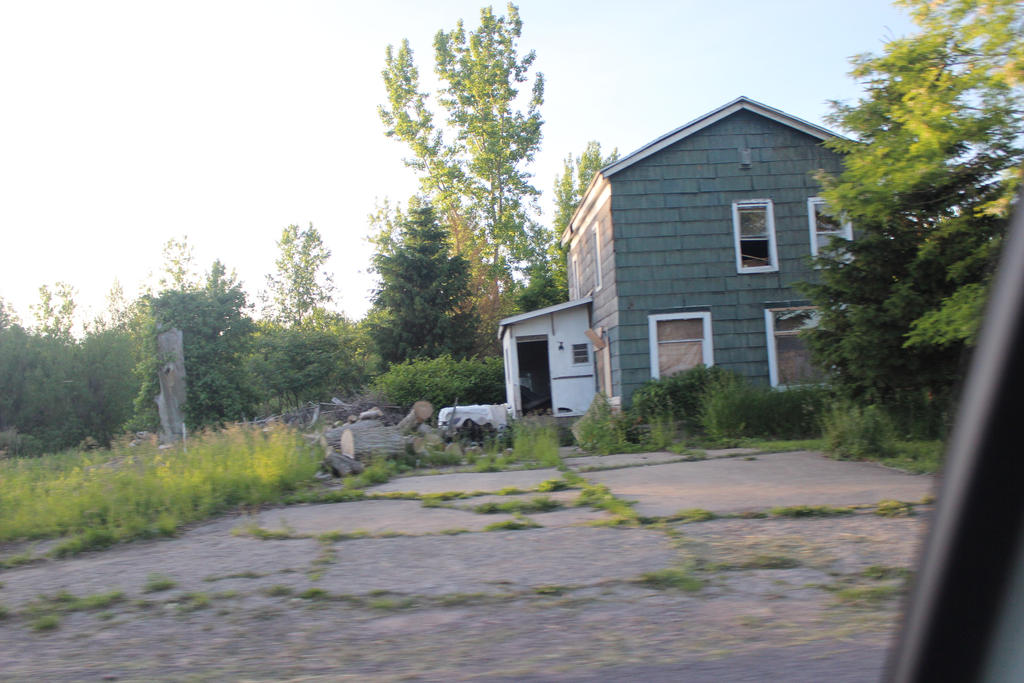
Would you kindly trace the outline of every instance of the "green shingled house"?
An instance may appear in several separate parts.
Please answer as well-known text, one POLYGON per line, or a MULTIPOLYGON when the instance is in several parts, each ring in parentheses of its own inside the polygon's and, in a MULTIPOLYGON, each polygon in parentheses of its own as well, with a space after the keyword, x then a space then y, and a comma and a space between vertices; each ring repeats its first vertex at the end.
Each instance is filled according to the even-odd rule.
MULTIPOLYGON (((570 303, 505 319, 498 330, 504 349, 509 404, 522 413, 521 378, 543 376, 550 381, 550 407, 555 414, 578 414, 585 401, 578 396, 581 377, 575 375, 573 397, 560 389, 554 367, 585 368, 562 362, 564 353, 581 360, 580 338, 586 341, 593 391, 602 391, 615 403, 628 407, 633 391, 646 380, 682 371, 698 364, 718 365, 776 387, 816 380, 816 374, 797 332, 815 322, 814 311, 791 285, 816 278, 809 258, 832 238, 853 239, 852 227, 829 216, 814 175, 820 170, 839 172, 842 159, 821 143, 837 134, 743 96, 662 136, 602 169, 594 178, 561 241, 568 245, 570 303), (566 315, 567 307, 589 326, 579 330, 556 317, 566 315), (550 334, 538 335, 537 322, 550 317, 550 334), (558 335, 572 337, 571 348, 558 335), (544 340, 548 356, 537 350, 544 340), (525 343, 516 333, 528 330, 525 343)), ((538 388, 532 385, 529 395, 535 400, 538 388)))

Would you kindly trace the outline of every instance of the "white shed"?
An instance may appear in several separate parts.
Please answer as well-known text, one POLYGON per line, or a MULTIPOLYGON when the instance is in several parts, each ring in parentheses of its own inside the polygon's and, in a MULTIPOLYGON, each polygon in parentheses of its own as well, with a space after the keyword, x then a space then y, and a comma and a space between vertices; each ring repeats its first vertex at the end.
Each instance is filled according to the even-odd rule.
POLYGON ((498 334, 503 348, 507 401, 516 416, 535 411, 550 410, 554 416, 572 416, 585 414, 596 394, 595 365, 592 345, 586 333, 590 326, 590 297, 586 297, 500 320, 498 334))

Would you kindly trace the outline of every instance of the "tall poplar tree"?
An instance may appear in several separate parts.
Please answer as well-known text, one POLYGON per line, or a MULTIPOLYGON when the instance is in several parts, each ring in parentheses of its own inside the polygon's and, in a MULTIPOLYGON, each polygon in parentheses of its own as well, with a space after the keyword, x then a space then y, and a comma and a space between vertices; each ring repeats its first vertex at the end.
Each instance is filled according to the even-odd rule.
POLYGON ((962 351, 973 344, 988 288, 992 266, 1008 221, 1010 204, 1021 177, 1021 137, 1024 96, 1024 6, 1014 0, 902 0, 920 29, 915 35, 887 42, 881 54, 854 57, 852 75, 864 84, 865 94, 854 104, 834 103, 830 122, 857 138, 828 143, 845 157, 844 171, 836 177, 823 177, 824 195, 835 214, 853 222, 856 240, 836 243, 820 260, 820 284, 806 288, 822 312, 821 326, 807 336, 811 348, 823 366, 833 370, 836 382, 853 396, 872 401, 902 401, 902 397, 928 395, 936 405, 945 405, 957 382, 962 351))
POLYGON ((323 270, 332 252, 324 246, 320 233, 310 224, 308 229, 302 230, 296 225, 290 225, 283 229, 277 244, 279 252, 275 262, 276 274, 266 276, 271 300, 270 307, 274 321, 287 326, 299 326, 323 315, 324 306, 332 301, 334 288, 333 279, 323 270))
POLYGON ((539 109, 543 102, 544 80, 542 74, 530 75, 535 56, 532 50, 520 56, 518 43, 523 26, 516 6, 508 4, 506 16, 496 15, 490 7, 481 10, 479 28, 468 32, 460 19, 453 31, 438 31, 434 41, 435 72, 442 84, 435 97, 446 118, 438 124, 428 104, 429 94, 420 90, 419 74, 407 39, 396 49, 389 45, 382 74, 388 95, 388 104, 378 108, 388 136, 402 140, 413 154, 405 163, 421 174, 421 190, 432 201, 451 235, 453 251, 467 259, 471 267, 472 292, 481 318, 481 339, 493 337, 493 326, 500 316, 511 311, 516 274, 536 257, 537 227, 529 219, 539 192, 531 183, 528 167, 540 146, 542 121, 539 109), (524 86, 529 88, 527 95, 519 93, 524 86))

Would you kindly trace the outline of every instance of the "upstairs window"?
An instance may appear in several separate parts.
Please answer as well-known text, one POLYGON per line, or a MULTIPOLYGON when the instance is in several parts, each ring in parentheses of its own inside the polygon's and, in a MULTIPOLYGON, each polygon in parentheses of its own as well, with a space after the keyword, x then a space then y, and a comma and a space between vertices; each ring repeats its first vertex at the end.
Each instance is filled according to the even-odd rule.
POLYGON ((817 257, 822 249, 828 246, 830 240, 834 238, 852 240, 852 224, 848 221, 844 221, 830 214, 827 203, 821 197, 813 197, 808 199, 808 211, 811 252, 813 256, 817 257))
POLYGON ((779 270, 776 249, 773 204, 769 198, 734 202, 732 206, 733 214, 737 272, 744 273, 770 272, 779 270))
POLYGON ((600 290, 602 286, 601 257, 599 235, 599 225, 595 225, 592 231, 593 241, 594 271, 594 275, 595 291, 600 290))

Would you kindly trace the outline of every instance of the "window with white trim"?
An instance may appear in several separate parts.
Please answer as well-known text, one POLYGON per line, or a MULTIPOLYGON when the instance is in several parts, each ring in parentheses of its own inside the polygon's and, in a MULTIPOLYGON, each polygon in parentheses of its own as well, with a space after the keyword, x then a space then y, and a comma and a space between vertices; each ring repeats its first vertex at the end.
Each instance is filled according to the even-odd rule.
POLYGON ((573 364, 585 364, 590 362, 588 346, 585 342, 581 344, 572 344, 572 360, 573 364))
POLYGON ((732 206, 736 255, 737 272, 744 273, 767 272, 777 271, 778 267, 773 206, 772 199, 753 199, 734 202, 732 206))
POLYGON ((813 256, 818 256, 822 248, 827 246, 832 238, 838 238, 848 240, 853 240, 852 227, 851 221, 844 221, 830 213, 827 203, 822 197, 812 197, 807 200, 811 251, 813 256))
POLYGON ((649 330, 651 374, 653 378, 665 377, 701 365, 709 366, 713 365, 711 318, 710 311, 677 313, 649 315, 649 330))
POLYGON ((819 316, 816 307, 800 307, 765 309, 766 332, 769 360, 769 372, 770 382, 773 387, 779 387, 820 382, 824 379, 822 371, 812 363, 811 356, 805 341, 800 335, 801 331, 814 328, 818 325, 819 316))
POLYGON ((593 243, 594 265, 594 277, 595 291, 600 290, 602 286, 601 263, 599 232, 599 224, 595 224, 592 231, 593 243))
POLYGON ((578 256, 574 253, 570 258, 570 296, 572 299, 576 299, 580 298, 579 265, 578 256))

